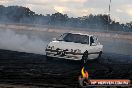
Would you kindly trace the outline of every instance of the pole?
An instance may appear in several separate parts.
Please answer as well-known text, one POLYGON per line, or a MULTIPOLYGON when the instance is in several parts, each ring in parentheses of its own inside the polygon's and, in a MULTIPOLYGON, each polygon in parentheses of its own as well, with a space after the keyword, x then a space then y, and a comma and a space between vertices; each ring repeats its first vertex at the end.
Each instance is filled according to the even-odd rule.
POLYGON ((107 30, 108 32, 109 29, 110 17, 111 5, 111 0, 110 0, 109 7, 108 19, 107 30))

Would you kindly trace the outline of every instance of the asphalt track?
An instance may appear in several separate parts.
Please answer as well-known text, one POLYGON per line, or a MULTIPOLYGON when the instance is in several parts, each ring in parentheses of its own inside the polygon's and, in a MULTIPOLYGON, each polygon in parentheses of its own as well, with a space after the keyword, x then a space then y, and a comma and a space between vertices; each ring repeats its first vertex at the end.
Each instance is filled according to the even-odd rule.
MULTIPOLYGON (((6 50, 0 50, 0 83, 9 83, 16 84, 33 85, 35 86, 44 88, 45 87, 49 87, 53 88, 58 87, 74 88, 79 87, 78 82, 78 77, 80 74, 81 69, 83 65, 79 62, 81 61, 73 61, 61 59, 54 58, 53 60, 47 60, 45 56, 45 55, 34 54, 30 53, 19 52, 6 50)), ((88 61, 88 63, 84 65, 85 69, 88 71, 90 79, 132 79, 132 68, 131 70, 132 64, 132 57, 127 55, 126 56, 124 55, 109 53, 105 53, 99 61, 88 61)))
POLYGON ((3 27, 0 31, 0 49, 1 47, 0 54, 0 88, 46 88, 48 87, 53 88, 57 87, 75 88, 79 87, 78 80, 78 76, 80 75, 81 69, 83 65, 88 72, 91 79, 128 79, 132 80, 132 51, 131 46, 132 48, 132 43, 131 39, 114 38, 104 37, 100 37, 99 39, 104 46, 104 51, 102 57, 99 61, 88 61, 85 65, 81 64, 81 62, 79 61, 74 61, 61 59, 53 58, 53 60, 47 60, 44 54, 46 45, 51 41, 53 37, 56 37, 61 34, 56 32, 36 31, 12 29, 11 32, 8 28, 7 32, 3 27), (14 85, 19 85, 17 84, 29 86, 27 87, 15 87, 11 86, 5 87, 8 83, 14 85), (29 87, 31 86, 36 86, 34 87, 29 87), (32 53, 37 53, 35 54, 32 53))

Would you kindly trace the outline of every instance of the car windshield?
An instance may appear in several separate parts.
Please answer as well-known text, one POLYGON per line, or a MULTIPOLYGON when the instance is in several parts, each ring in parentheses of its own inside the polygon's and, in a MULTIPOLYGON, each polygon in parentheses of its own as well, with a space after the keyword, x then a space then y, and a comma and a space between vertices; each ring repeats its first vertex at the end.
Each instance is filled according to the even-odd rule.
POLYGON ((56 39, 59 41, 72 42, 76 43, 89 44, 89 36, 85 35, 75 34, 70 33, 67 33, 63 34, 63 35, 58 38, 60 39, 56 39))

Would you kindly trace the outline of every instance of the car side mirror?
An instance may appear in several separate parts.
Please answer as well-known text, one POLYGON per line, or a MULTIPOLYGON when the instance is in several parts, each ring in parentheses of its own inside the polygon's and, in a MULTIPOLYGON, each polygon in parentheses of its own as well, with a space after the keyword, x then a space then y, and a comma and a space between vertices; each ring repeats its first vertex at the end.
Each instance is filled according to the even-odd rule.
POLYGON ((92 43, 92 46, 96 46, 96 43, 92 43))
POLYGON ((51 40, 55 41, 58 39, 54 38, 51 40))

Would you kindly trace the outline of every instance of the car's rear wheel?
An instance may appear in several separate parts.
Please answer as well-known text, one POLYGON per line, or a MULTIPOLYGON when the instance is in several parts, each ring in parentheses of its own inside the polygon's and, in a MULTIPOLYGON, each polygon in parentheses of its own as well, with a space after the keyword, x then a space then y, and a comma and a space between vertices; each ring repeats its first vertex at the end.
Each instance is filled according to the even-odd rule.
POLYGON ((102 52, 101 50, 98 57, 99 60, 101 58, 102 52))
POLYGON ((83 54, 81 61, 84 65, 87 61, 88 59, 88 51, 86 50, 83 54))
POLYGON ((100 61, 102 53, 102 52, 101 50, 97 58, 97 61, 100 61))

